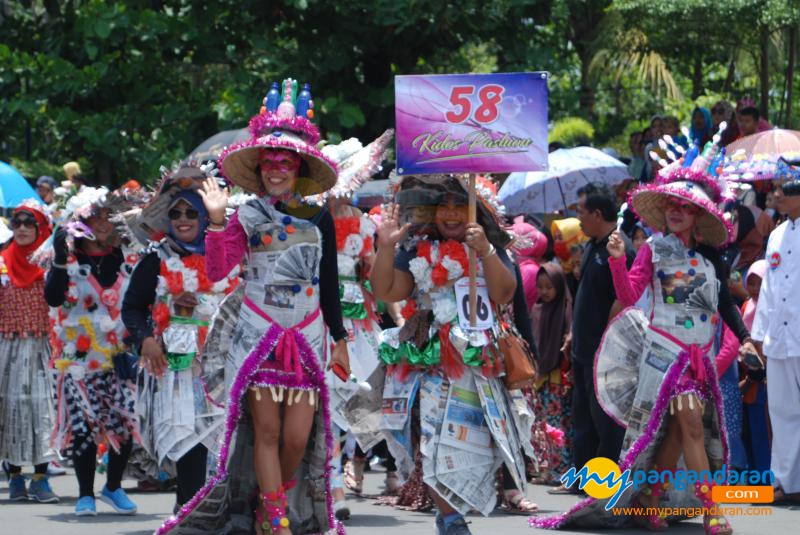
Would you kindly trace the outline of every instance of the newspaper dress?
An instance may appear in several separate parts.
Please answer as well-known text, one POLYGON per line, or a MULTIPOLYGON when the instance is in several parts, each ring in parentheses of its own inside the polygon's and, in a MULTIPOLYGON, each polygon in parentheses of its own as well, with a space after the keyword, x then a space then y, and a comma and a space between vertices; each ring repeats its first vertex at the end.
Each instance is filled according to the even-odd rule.
MULTIPOLYGON (((599 402, 608 414, 627 429, 622 448, 620 471, 652 470, 654 457, 665 434, 672 399, 682 394, 692 393, 703 402, 704 412, 705 445, 712 473, 721 468, 729 456, 721 398, 713 354, 709 354, 720 318, 717 311, 720 285, 713 264, 697 252, 688 248, 674 235, 649 239, 654 273, 652 284, 654 305, 649 322, 640 309, 627 308, 607 328, 595 359, 595 386, 599 402)), ((613 514, 603 508, 608 501, 586 498, 564 514, 530 520, 532 526, 552 528, 577 527, 621 527, 630 523, 631 517, 613 514)), ((661 497, 661 506, 673 509, 701 507, 692 484, 680 491, 674 484, 661 497)), ((628 507, 637 499, 637 493, 630 488, 621 497, 614 508, 628 507)), ((675 522, 686 517, 669 516, 667 522, 675 522)), ((686 469, 682 459, 677 468, 686 469)))
POLYGON ((335 217, 340 298, 344 325, 347 331, 347 341, 352 374, 361 381, 366 381, 373 387, 369 392, 352 382, 345 382, 335 377, 332 371, 327 371, 327 382, 330 392, 332 421, 342 430, 350 430, 365 452, 383 438, 379 432, 382 387, 385 373, 378 360, 378 351, 380 330, 375 303, 368 285, 364 283, 363 262, 372 252, 375 224, 364 214, 360 216, 335 217))
POLYGON ((223 298, 238 285, 239 267, 235 268, 226 279, 213 283, 205 276, 205 257, 195 254, 180 257, 164 242, 156 251, 161 261, 153 313, 156 335, 160 335, 165 345, 169 366, 162 377, 154 377, 144 370, 139 374, 136 411, 140 418, 140 430, 143 447, 160 463, 166 460, 177 461, 198 443, 202 443, 214 453, 219 447, 218 436, 223 427, 224 406, 207 395, 201 358, 211 316, 218 310, 223 298), (176 309, 173 302, 185 292, 191 292, 196 298, 199 304, 190 311, 176 309))
POLYGON ((414 442, 411 435, 419 433, 419 451, 422 456, 423 481, 463 515, 474 509, 487 516, 496 506, 496 472, 504 462, 519 488, 525 490, 526 480, 523 448, 530 448, 531 414, 520 407, 528 407, 520 392, 509 393, 499 376, 502 372, 502 358, 496 347, 497 321, 493 313, 481 267, 478 262, 478 329, 469 331, 467 308, 462 306, 469 291, 466 264, 466 245, 455 241, 437 242, 421 241, 416 246, 416 257, 410 261, 410 270, 415 282, 415 295, 403 311, 409 318, 403 328, 386 329, 381 335, 380 358, 389 368, 384 386, 382 428, 402 478, 407 479, 414 469, 414 442))
POLYGON ((59 307, 50 309, 53 322, 53 366, 57 370, 56 387, 56 419, 52 437, 54 449, 65 450, 71 448, 73 438, 79 436, 88 437, 81 445, 81 451, 93 443, 100 444, 105 440, 116 450, 132 437, 138 440, 138 424, 134 408, 135 402, 133 382, 120 380, 113 370, 112 356, 125 351, 124 340, 127 334, 121 318, 120 308, 136 258, 130 255, 121 266, 117 279, 111 287, 103 288, 92 273, 89 265, 79 264, 74 256, 70 256, 66 266, 70 279, 65 302, 59 307))
POLYGON ((259 395, 272 395, 275 400, 300 399, 301 404, 312 402, 319 407, 303 461, 295 476, 298 485, 287 493, 289 504, 287 512, 294 533, 344 532, 344 527, 334 519, 330 491, 329 470, 332 447, 329 406, 324 367, 327 334, 319 304, 319 278, 321 255, 321 233, 313 223, 280 212, 263 197, 249 201, 240 207, 236 217, 247 235, 250 246, 243 272, 243 283, 223 301, 221 309, 212 322, 203 358, 208 375, 204 378, 211 396, 226 403, 225 429, 218 459, 217 473, 176 515, 165 522, 156 533, 251 533, 253 529, 253 512, 257 504, 258 485, 253 464, 254 433, 246 399, 250 386, 264 387, 259 395))
POLYGON ((44 298, 44 280, 36 281, 26 288, 16 287, 10 278, 2 256, 0 256, 0 458, 16 466, 44 463, 55 456, 50 447, 50 437, 53 427, 54 416, 52 375, 49 368, 50 353, 48 308, 44 298))

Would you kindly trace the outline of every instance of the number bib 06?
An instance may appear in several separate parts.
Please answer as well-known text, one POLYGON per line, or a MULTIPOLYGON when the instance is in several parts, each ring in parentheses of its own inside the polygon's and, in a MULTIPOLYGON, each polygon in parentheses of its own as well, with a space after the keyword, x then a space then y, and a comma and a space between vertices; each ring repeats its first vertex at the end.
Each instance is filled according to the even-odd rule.
POLYGON ((470 324, 469 289, 469 277, 463 277, 456 282, 454 287, 456 295, 459 325, 462 330, 486 330, 491 328, 494 324, 494 318, 491 304, 485 279, 480 277, 476 277, 476 324, 473 328, 470 324))

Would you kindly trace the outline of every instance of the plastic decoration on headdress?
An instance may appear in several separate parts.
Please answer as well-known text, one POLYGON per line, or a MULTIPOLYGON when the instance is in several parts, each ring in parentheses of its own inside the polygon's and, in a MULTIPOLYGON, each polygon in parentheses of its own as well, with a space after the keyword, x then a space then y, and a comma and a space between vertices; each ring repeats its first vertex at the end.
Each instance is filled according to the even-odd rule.
POLYGON ((310 121, 314 114, 314 104, 309 83, 304 84, 299 92, 297 80, 287 79, 279 85, 273 81, 263 101, 260 112, 249 121, 250 140, 225 148, 219 158, 221 173, 230 182, 251 193, 264 194, 264 189, 259 169, 260 153, 266 149, 296 151, 306 164, 308 175, 298 178, 310 180, 316 184, 298 184, 298 194, 302 196, 318 195, 335 186, 337 174, 336 165, 316 147, 320 140, 319 128, 310 121))
POLYGON ((785 196, 796 196, 800 195, 800 158, 794 159, 789 159, 782 157, 778 159, 777 170, 775 174, 775 179, 781 181, 781 188, 785 196))
POLYGON ((83 187, 79 192, 68 199, 62 213, 62 217, 65 221, 70 220, 78 221, 87 219, 93 215, 99 209, 105 207, 109 190, 105 187, 93 188, 95 187, 83 187))
POLYGON ((374 175, 382 170, 381 164, 385 159, 389 150, 394 131, 389 129, 365 147, 357 138, 351 138, 335 145, 327 145, 322 148, 322 153, 336 164, 338 172, 337 182, 332 188, 320 195, 311 196, 307 200, 321 205, 327 198, 336 198, 349 197, 374 175))
POLYGON ((700 147, 697 140, 693 140, 691 146, 682 156, 671 161, 661 158, 657 161, 663 167, 653 183, 642 186, 631 192, 629 199, 629 205, 635 214, 650 227, 661 232, 666 232, 666 224, 664 212, 664 201, 666 197, 676 197, 693 203, 703 211, 697 218, 697 227, 703 239, 707 244, 718 247, 725 245, 733 238, 733 230, 729 218, 725 217, 720 205, 734 200, 735 196, 721 175, 726 150, 718 145, 722 132, 728 125, 722 121, 718 131, 704 147, 700 147))

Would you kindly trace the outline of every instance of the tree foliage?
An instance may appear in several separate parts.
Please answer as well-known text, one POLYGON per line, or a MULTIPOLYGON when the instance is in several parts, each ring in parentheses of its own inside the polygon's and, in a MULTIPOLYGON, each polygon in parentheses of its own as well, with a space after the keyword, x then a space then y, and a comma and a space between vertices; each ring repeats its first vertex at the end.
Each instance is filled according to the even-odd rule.
POLYGON ((91 180, 115 184, 132 177, 152 183, 162 165, 181 159, 197 144, 220 130, 244 126, 249 116, 256 112, 270 81, 289 76, 311 83, 322 130, 331 140, 355 135, 367 140, 393 124, 393 78, 395 74, 543 70, 550 71, 550 120, 579 115, 590 120, 599 143, 620 134, 629 123, 663 110, 692 108, 687 96, 721 95, 731 98, 758 92, 760 27, 769 31, 770 110, 780 110, 786 71, 786 29, 800 24, 800 7, 796 0, 459 0, 352 0, 344 3, 321 0, 23 0, 0 0, 0 159, 10 160, 30 174, 53 169, 67 160, 80 159, 91 180))

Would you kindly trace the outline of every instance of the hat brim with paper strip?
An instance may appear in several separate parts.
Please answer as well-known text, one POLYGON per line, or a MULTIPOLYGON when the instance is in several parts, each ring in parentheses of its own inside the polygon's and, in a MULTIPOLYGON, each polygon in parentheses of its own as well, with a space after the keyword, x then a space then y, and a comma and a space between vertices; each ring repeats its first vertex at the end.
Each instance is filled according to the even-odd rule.
POLYGON ((319 128, 306 118, 299 115, 283 116, 264 110, 259 114, 251 118, 249 125, 250 139, 227 148, 222 152, 219 159, 222 176, 232 183, 251 193, 263 195, 265 191, 258 168, 260 155, 263 150, 288 150, 298 153, 308 167, 308 176, 298 177, 297 192, 304 197, 325 192, 333 187, 337 180, 337 169, 335 163, 315 147, 320 139, 319 128))

